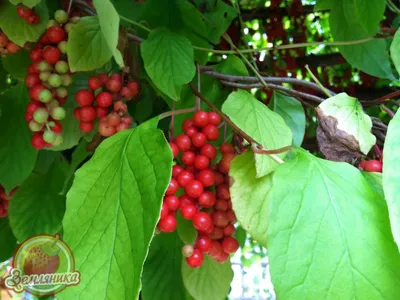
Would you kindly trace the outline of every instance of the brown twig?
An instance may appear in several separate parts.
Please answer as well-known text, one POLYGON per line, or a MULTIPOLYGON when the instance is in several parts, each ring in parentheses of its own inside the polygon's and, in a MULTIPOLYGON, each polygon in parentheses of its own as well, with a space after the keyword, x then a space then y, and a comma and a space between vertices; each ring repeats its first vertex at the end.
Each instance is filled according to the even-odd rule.
POLYGON ((368 105, 373 105, 380 104, 387 101, 388 100, 392 98, 400 96, 400 90, 399 90, 392 92, 379 98, 372 101, 363 101, 362 100, 363 104, 370 106, 368 105))

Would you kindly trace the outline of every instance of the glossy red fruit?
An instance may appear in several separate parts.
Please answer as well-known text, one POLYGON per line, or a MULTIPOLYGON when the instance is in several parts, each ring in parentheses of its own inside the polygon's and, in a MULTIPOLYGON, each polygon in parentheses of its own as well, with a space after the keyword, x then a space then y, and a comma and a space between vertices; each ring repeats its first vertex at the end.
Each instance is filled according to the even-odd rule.
POLYGON ((224 154, 227 153, 234 153, 235 151, 233 145, 228 143, 225 143, 221 144, 220 148, 220 152, 224 154))
POLYGON ((127 124, 127 125, 131 125, 133 122, 133 118, 130 116, 124 116, 122 117, 121 118, 121 122, 127 124))
POLYGON ((196 157, 196 154, 194 152, 190 151, 185 151, 184 153, 183 151, 181 158, 182 162, 186 165, 193 165, 195 161, 196 157))
POLYGON ((197 111, 193 116, 193 122, 195 126, 200 127, 204 127, 209 124, 208 117, 208 113, 204 111, 197 111))
POLYGON ((214 171, 210 169, 205 169, 203 170, 202 170, 198 173, 197 178, 204 186, 205 187, 209 187, 214 185, 216 179, 214 171))
POLYGON ((41 83, 41 81, 38 75, 39 74, 33 73, 29 74, 28 74, 25 79, 25 85, 29 88, 30 88, 41 83))
POLYGON ((362 161, 361 161, 359 165, 359 168, 363 170, 364 169, 367 162, 366 160, 362 161))
POLYGON ((198 201, 199 205, 205 208, 211 208, 216 202, 216 197, 214 193, 210 191, 206 190, 198 197, 198 201))
POLYGON ((26 108, 26 112, 32 114, 39 108, 40 108, 45 106, 41 103, 36 101, 33 101, 29 102, 26 108))
POLYGON ((213 228, 213 225, 211 217, 208 213, 204 212, 199 212, 195 214, 192 220, 193 221, 193 225, 196 229, 200 231, 205 232, 210 230, 210 228, 213 228))
POLYGON ((94 128, 94 123, 92 122, 85 122, 81 121, 79 124, 79 127, 82 132, 87 133, 91 132, 94 128))
POLYGON ((111 78, 107 81, 106 86, 106 87, 110 92, 115 93, 119 92, 121 88, 121 81, 119 80, 113 79, 111 78))
POLYGON ((222 253, 220 252, 223 252, 222 246, 220 242, 216 241, 212 241, 212 245, 208 253, 212 258, 216 257, 222 253))
POLYGON ((176 144, 172 142, 169 142, 169 144, 173 154, 173 157, 176 158, 178 156, 179 152, 179 150, 176 144))
POLYGON ((109 76, 105 73, 101 73, 96 76, 99 78, 99 79, 102 85, 105 85, 108 80, 109 80, 109 76))
POLYGON ((213 257, 214 260, 219 263, 223 263, 227 261, 229 258, 229 254, 223 251, 220 251, 222 252, 218 255, 213 257))
POLYGON ((44 148, 46 146, 46 142, 43 139, 43 134, 39 132, 35 134, 34 134, 31 139, 31 143, 33 147, 39 150, 44 148))
POLYGON ((226 236, 230 236, 234 234, 236 230, 233 224, 229 224, 223 228, 224 235, 226 236))
POLYGON ((221 173, 226 174, 230 173, 229 172, 232 160, 236 157, 236 155, 232 153, 225 153, 223 157, 219 163, 218 165, 218 169, 221 173))
POLYGON ((230 195, 229 188, 227 184, 222 184, 218 186, 217 185, 216 193, 218 198, 221 199, 228 200, 230 199, 230 195))
POLYGON ((112 105, 113 100, 112 99, 112 95, 108 92, 100 92, 96 97, 96 102, 99 107, 103 107, 106 108, 112 105))
POLYGON ((163 203, 161 210, 160 219, 162 219, 166 217, 166 215, 167 217, 169 213, 169 209, 167 204, 165 203, 163 203))
POLYGON ((202 252, 198 249, 195 249, 192 256, 186 258, 186 261, 188 265, 192 268, 198 268, 202 265, 204 260, 204 256, 202 252))
POLYGON ((94 99, 94 95, 91 91, 87 90, 80 90, 76 93, 75 98, 77 103, 81 106, 89 106, 93 103, 94 99))
POLYGON ((195 205, 191 204, 187 204, 180 207, 181 214, 184 219, 192 219, 194 216, 198 211, 195 205))
POLYGON ((215 159, 215 158, 217 154, 217 150, 214 145, 208 144, 206 144, 202 146, 200 150, 200 154, 205 156, 209 158, 211 160, 215 159))
POLYGON ((190 149, 191 147, 191 141, 189 136, 182 134, 184 135, 178 135, 175 139, 174 141, 177 146, 178 147, 180 151, 186 151, 190 149))
POLYGON ((191 138, 198 133, 198 131, 195 127, 192 127, 188 128, 185 132, 185 134, 191 138))
POLYGON ((33 49, 30 53, 29 55, 31 59, 33 62, 40 61, 41 61, 42 57, 42 49, 33 49))
POLYGON ((187 119, 183 122, 182 127, 183 132, 187 133, 186 132, 189 128, 193 128, 195 126, 193 120, 191 119, 187 119))
POLYGON ((118 101, 114 103, 114 107, 113 108, 115 112, 119 112, 118 113, 123 115, 123 114, 127 113, 128 109, 126 104, 124 103, 126 102, 119 100, 121 101, 118 101))
POLYGON ((160 220, 158 224, 159 229, 163 232, 172 232, 176 229, 177 225, 177 222, 175 216, 168 214, 167 216, 161 219, 160 220))
POLYGON ((55 64, 60 60, 61 54, 60 50, 58 48, 51 46, 47 46, 49 47, 44 48, 42 56, 47 62, 51 64, 55 64))
POLYGON ((216 184, 217 186, 224 183, 224 176, 219 172, 215 172, 216 182, 216 184))
POLYGON ((200 250, 204 253, 208 253, 208 252, 211 248, 213 244, 213 242, 208 236, 204 235, 198 237, 195 244, 195 248, 199 249, 200 250))
POLYGON ((122 76, 119 74, 111 74, 110 78, 111 80, 115 80, 119 82, 122 82, 122 76))
POLYGON ((191 140, 194 146, 199 148, 205 145, 207 138, 205 134, 199 132, 192 135, 191 140))
POLYGON ((184 194, 179 197, 180 202, 180 206, 181 208, 186 205, 195 205, 196 202, 195 199, 190 197, 185 194, 184 194))
POLYGON ((22 48, 14 43, 10 41, 7 45, 7 47, 6 48, 9 53, 14 54, 19 52, 22 48))
POLYGON ((18 5, 17 9, 17 13, 19 17, 23 19, 27 19, 29 17, 33 15, 33 10, 28 8, 21 5, 18 5))
POLYGON ((37 85, 29 89, 29 96, 32 100, 39 101, 39 94, 42 90, 46 89, 46 87, 42 85, 37 85))
POLYGON ((165 191, 165 195, 173 195, 178 191, 179 187, 178 181, 176 179, 172 178, 170 182, 166 192, 165 191))
POLYGON ((120 123, 116 128, 116 131, 119 132, 123 130, 129 129, 129 125, 128 125, 124 123, 120 123))
POLYGON ((97 77, 93 76, 94 77, 90 77, 88 81, 88 85, 90 89, 95 90, 96 90, 102 87, 102 85, 103 85, 101 80, 97 77))
POLYGON ((223 230, 223 229, 218 227, 214 227, 213 231, 209 234, 210 239, 215 240, 219 240, 223 238, 224 237, 223 230))
POLYGON ((184 186, 185 192, 188 196, 193 198, 197 198, 202 194, 204 190, 204 186, 203 185, 200 181, 196 180, 193 180, 189 182, 184 186))
POLYGON ((213 224, 218 227, 222 228, 226 227, 229 223, 229 221, 227 218, 225 213, 220 211, 216 211, 212 213, 213 224))
POLYGON ((194 161, 194 165, 196 169, 201 170, 208 168, 210 164, 210 159, 207 157, 203 155, 199 155, 197 156, 196 156, 194 161))
POLYGON ((2 32, 0 32, 0 47, 4 47, 8 44, 9 40, 7 36, 2 32))
POLYGON ((213 112, 209 112, 208 115, 208 123, 216 126, 219 126, 221 122, 221 118, 217 113, 213 112))
POLYGON ((62 133, 63 129, 62 124, 58 121, 54 121, 54 126, 51 127, 51 130, 54 132, 59 134, 62 133))
POLYGON ((132 82, 128 82, 127 87, 132 91, 133 95, 134 96, 138 95, 140 91, 140 86, 139 82, 135 81, 130 81, 132 82))
POLYGON ((46 35, 50 42, 57 44, 64 40, 65 36, 66 35, 64 30, 60 27, 56 26, 51 26, 53 27, 48 28, 46 32, 46 35))
POLYGON ((99 132, 101 135, 106 137, 114 135, 116 132, 116 128, 112 126, 110 126, 106 121, 105 123, 104 121, 99 123, 99 127, 98 128, 99 132))
POLYGON ((229 236, 224 238, 221 244, 222 244, 223 251, 227 253, 234 253, 238 250, 239 246, 239 244, 237 240, 234 238, 229 236))
POLYGON ((217 211, 224 211, 228 210, 229 206, 228 205, 228 201, 227 201, 223 199, 217 199, 216 203, 215 204, 214 209, 217 211))
MULTIPOLYGON (((230 209, 225 212, 226 214, 226 216, 230 223, 232 223, 236 222, 236 217, 234 211, 231 209, 230 209)), ((229 203, 231 203, 230 201, 229 203)))
POLYGON ((79 110, 80 112, 80 107, 76 107, 73 111, 74 118, 75 117, 78 121, 80 118, 80 114, 79 110))
POLYGON ((108 109, 106 108, 96 106, 95 108, 96 112, 96 117, 98 118, 102 118, 107 116, 108 114, 108 109))
POLYGON ((173 178, 177 178, 184 170, 184 168, 183 167, 179 165, 175 165, 174 167, 173 165, 172 172, 172 176, 173 178))
POLYGON ((96 117, 96 109, 91 106, 83 106, 85 107, 81 107, 79 111, 80 117, 79 119, 84 122, 89 122, 93 121, 96 117))
POLYGON ((195 177, 193 173, 186 170, 185 170, 179 174, 177 178, 177 180, 180 186, 184 188, 187 184, 195 179, 195 177))
POLYGON ((41 61, 37 61, 35 62, 28 67, 28 73, 33 73, 40 74, 40 69, 39 71, 38 66, 40 62, 41 61))
POLYGON ((169 195, 164 198, 164 204, 165 202, 168 206, 169 210, 176 210, 178 209, 180 205, 179 198, 177 196, 173 195, 169 195))
POLYGON ((206 137, 208 141, 215 141, 219 139, 219 137, 220 133, 218 128, 214 125, 208 124, 207 126, 202 129, 202 132, 206 137))
POLYGON ((119 114, 115 112, 111 112, 107 117, 107 121, 110 126, 114 126, 114 127, 118 126, 121 122, 121 119, 119 114))
POLYGON ((377 172, 381 173, 382 172, 383 166, 382 162, 381 162, 377 160, 369 160, 371 161, 366 161, 365 165, 363 169, 367 172, 377 172))

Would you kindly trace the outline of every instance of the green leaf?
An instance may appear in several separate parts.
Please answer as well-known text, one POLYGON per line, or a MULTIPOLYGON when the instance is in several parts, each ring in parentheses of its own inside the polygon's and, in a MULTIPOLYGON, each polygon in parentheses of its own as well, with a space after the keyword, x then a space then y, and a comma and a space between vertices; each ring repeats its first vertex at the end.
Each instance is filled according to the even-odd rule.
POLYGON ((141 53, 143 58, 146 71, 156 86, 169 97, 176 101, 180 100, 180 92, 183 85, 189 83, 195 75, 195 68, 193 60, 193 49, 188 39, 166 29, 156 29, 151 32, 148 39, 141 44, 141 53))
POLYGON ((32 8, 39 4, 42 1, 40 0, 9 0, 12 4, 16 5, 21 3, 26 6, 30 8, 32 8))
POLYGON ((42 174, 32 173, 20 186, 9 205, 9 217, 11 226, 14 233, 18 240, 22 241, 32 236, 40 234, 54 234, 60 231, 62 227, 62 222, 65 210, 65 196, 60 195, 65 179, 65 173, 58 158, 52 165, 47 174, 42 174))
POLYGON ((175 231, 174 233, 160 234, 155 237, 151 244, 148 257, 144 265, 144 268, 142 280, 142 300, 186 300, 186 291, 183 282, 181 270, 183 261, 181 251, 183 244, 175 231))
POLYGON ((101 30, 111 52, 112 52, 115 59, 117 63, 120 67, 124 66, 123 58, 120 52, 117 48, 118 44, 119 32, 119 28, 120 18, 116 10, 110 0, 94 0, 93 3, 95 7, 98 17, 100 25, 101 30))
MULTIPOLYGON (((271 176, 270 191, 264 191, 264 198, 258 198, 257 204, 261 208, 252 217, 261 223, 256 227, 249 230, 251 235, 255 229, 260 233, 264 229, 264 237, 258 240, 263 246, 267 246, 272 279, 278 299, 395 299, 400 292, 400 256, 393 241, 385 201, 369 184, 358 169, 346 163, 338 163, 324 160, 314 157, 302 149, 293 159, 280 166, 271 176)), ((240 170, 235 159, 231 173, 235 180, 231 190, 233 205, 235 209, 247 202, 249 207, 255 205, 248 203, 255 197, 250 195, 235 196, 235 191, 240 187, 245 188, 246 182, 241 180, 246 170, 240 170)), ((246 176, 255 177, 254 171, 246 176)))
POLYGON ((135 129, 123 131, 103 141, 97 149, 93 157, 76 172, 74 182, 67 196, 67 209, 64 221, 64 239, 74 253, 77 268, 83 274, 80 285, 66 290, 60 295, 60 299, 83 298, 93 298, 137 299, 141 285, 140 280, 144 261, 159 218, 163 196, 171 178, 172 162, 172 153, 161 131, 145 123, 135 129))
MULTIPOLYGON (((256 99, 249 93, 243 90, 239 90, 236 92, 231 93, 223 105, 222 110, 238 127, 267 149, 276 149, 290 145, 292 142, 292 133, 281 116, 271 110, 265 105, 256 99)), ((257 177, 261 177, 266 175, 273 171, 279 165, 267 155, 254 154, 256 163, 257 177)), ((284 158, 286 153, 278 154, 279 157, 284 158)))
POLYGON ((98 17, 84 17, 80 19, 78 23, 74 25, 69 35, 67 50, 70 68, 72 72, 93 70, 101 67, 109 61, 113 54, 109 47, 106 39, 102 33, 98 17))
POLYGON ((331 9, 333 5, 334 5, 336 0, 317 0, 316 4, 315 5, 315 11, 318 11, 327 10, 331 9))
POLYGON ((207 256, 205 256, 204 261, 201 267, 196 269, 190 268, 184 260, 182 264, 182 272, 184 284, 190 295, 197 300, 225 300, 228 294, 233 277, 233 273, 230 260, 222 264, 216 262, 207 256))
POLYGON ((400 30, 397 30, 392 42, 390 49, 390 54, 397 71, 398 72, 400 73, 400 30))
POLYGON ((27 74, 28 74, 27 70, 30 64, 32 63, 30 58, 29 55, 28 51, 19 51, 21 52, 11 55, 7 55, 6 57, 2 58, 2 63, 5 70, 13 77, 21 81, 24 81, 27 74))
POLYGON ((357 99, 349 96, 345 93, 341 93, 324 101, 319 105, 317 110, 327 117, 334 117, 337 121, 337 129, 341 130, 354 137, 359 145, 361 152, 367 155, 370 150, 376 142, 376 137, 371 133, 372 125, 372 119, 366 114, 364 112, 361 105, 357 99))
POLYGON ((46 26, 49 19, 48 16, 48 11, 45 3, 41 2, 37 7, 36 5, 35 12, 40 15, 40 20, 39 24, 33 25, 30 24, 23 19, 18 16, 17 12, 16 7, 7 1, 2 1, 2 4, 0 4, 0 28, 4 31, 8 38, 18 45, 23 46, 27 42, 36 42, 44 31, 46 30, 46 26))
POLYGON ((181 214, 177 214, 176 216, 178 223, 177 231, 180 238, 185 244, 194 244, 197 238, 198 234, 197 230, 194 228, 193 223, 191 220, 187 220, 183 218, 181 214))
POLYGON ((353 16, 361 26, 365 32, 367 32, 372 35, 376 33, 379 28, 379 24, 384 17, 384 14, 386 6, 386 0, 376 0, 372 1, 366 0, 354 0, 350 1, 344 0, 344 6, 347 10, 348 7, 354 7, 355 15, 353 16), (354 1, 354 5, 348 4, 354 1))
POLYGON ((369 172, 362 172, 363 175, 369 183, 374 190, 383 198, 385 197, 384 194, 383 186, 382 179, 383 181, 382 174, 383 173, 369 172))
POLYGON ((26 106, 29 101, 28 96, 28 92, 24 84, 21 83, 16 86, 8 90, 0 96, 1 109, 3 112, 0 116, 0 140, 8 142, 0 143, 0 184, 3 185, 8 193, 13 188, 23 182, 33 169, 36 161, 37 152, 30 143, 31 135, 24 117, 26 106))
POLYGON ((0 263, 9 259, 13 256, 14 252, 17 248, 17 241, 10 227, 8 218, 0 218, 0 238, 2 245, 0 248, 0 263))
POLYGON ((304 109, 301 103, 292 97, 282 94, 283 93, 274 92, 273 96, 273 100, 274 106, 273 110, 277 113, 283 118, 285 122, 290 128, 292 132, 293 136, 293 144, 296 146, 300 146, 302 143, 304 137, 305 131, 306 122, 304 109))
POLYGON ((236 230, 235 237, 239 243, 241 249, 242 248, 245 246, 245 245, 247 237, 247 232, 242 228, 244 227, 239 226, 236 230))
POLYGON ((389 124, 384 147, 383 174, 383 187, 385 196, 388 206, 392 229, 394 238, 400 250, 400 197, 399 199, 400 187, 399 183, 400 177, 399 173, 400 163, 399 143, 400 129, 400 113, 396 113, 395 117, 391 120, 389 124))
MULTIPOLYGON (((0 93, 4 91, 4 90, 8 88, 8 84, 7 81, 8 77, 8 73, 5 69, 2 64, 2 62, 0 59, 0 93)), ((1 110, 0 112, 0 117, 1 115, 1 110)))

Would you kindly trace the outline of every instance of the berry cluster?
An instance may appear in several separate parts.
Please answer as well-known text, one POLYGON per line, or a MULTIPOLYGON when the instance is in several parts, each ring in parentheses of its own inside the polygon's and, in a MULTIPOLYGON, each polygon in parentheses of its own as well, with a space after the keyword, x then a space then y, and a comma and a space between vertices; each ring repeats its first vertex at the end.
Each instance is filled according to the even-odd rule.
POLYGON ((68 95, 67 87, 72 84, 72 80, 66 54, 68 33, 67 32, 67 26, 73 23, 67 23, 69 19, 68 14, 64 11, 57 11, 55 14, 55 20, 51 20, 47 29, 38 42, 35 47, 30 53, 30 57, 33 62, 28 69, 28 74, 25 79, 25 83, 29 90, 29 96, 32 101, 27 106, 25 117, 28 123, 29 128, 34 134, 31 140, 32 146, 37 149, 59 145, 64 141, 61 134, 63 129, 60 121, 64 119, 66 115, 66 111, 62 106, 66 100, 68 95))
POLYGON ((188 265, 194 268, 201 267, 206 253, 218 262, 224 262, 229 258, 229 254, 236 252, 239 246, 237 241, 232 235, 236 232, 233 224, 236 220, 230 199, 229 184, 229 171, 231 162, 235 155, 234 147, 230 144, 221 144, 220 151, 223 156, 219 163, 212 166, 212 161, 216 159, 217 153, 216 147, 206 141, 217 141, 220 133, 218 127, 221 121, 220 117, 214 112, 197 111, 192 118, 185 121, 182 127, 184 134, 178 136, 170 144, 175 159, 181 153, 182 166, 178 164, 173 167, 172 178, 164 198, 158 229, 163 232, 173 232, 177 226, 175 214, 179 210, 183 218, 191 220, 199 235, 194 245, 185 245, 182 250, 188 265), (179 188, 183 188, 183 194, 178 197, 179 188))
POLYGON ((25 6, 21 4, 20 3, 17 7, 17 13, 20 18, 24 19, 30 24, 38 24, 40 21, 40 16, 35 12, 35 8, 30 9, 30 8, 25 6))
POLYGON ((377 172, 382 173, 383 165, 382 161, 378 160, 368 160, 370 161, 365 160, 360 162, 359 168, 367 172, 377 172))
POLYGON ((9 40, 6 34, 0 30, 0 55, 4 56, 5 55, 9 53, 12 54, 18 53, 21 49, 21 47, 17 45, 13 42, 9 40))
POLYGON ((109 76, 105 73, 100 74, 89 78, 88 83, 90 90, 84 89, 77 92, 75 96, 76 102, 81 106, 74 109, 74 115, 80 122, 80 130, 86 133, 91 132, 94 128, 94 122, 98 117, 100 120, 98 130, 101 135, 107 137, 112 135, 122 130, 128 129, 133 122, 131 117, 127 115, 128 111, 125 101, 127 101, 138 95, 140 87, 138 82, 134 81, 127 82, 125 86, 121 74, 113 74, 109 76))
POLYGON ((18 188, 14 188, 7 196, 7 194, 3 186, 0 185, 0 218, 3 218, 7 217, 8 213, 8 209, 9 201, 15 193, 17 189, 18 188))

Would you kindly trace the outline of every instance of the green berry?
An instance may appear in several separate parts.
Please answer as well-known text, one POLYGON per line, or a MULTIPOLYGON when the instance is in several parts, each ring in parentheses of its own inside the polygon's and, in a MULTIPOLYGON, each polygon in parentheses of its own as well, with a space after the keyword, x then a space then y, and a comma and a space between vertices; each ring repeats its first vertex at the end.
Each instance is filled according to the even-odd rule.
POLYGON ((61 24, 65 24, 68 20, 69 18, 67 12, 66 12, 63 10, 57 10, 55 13, 54 17, 57 22, 61 24))
POLYGON ((59 49, 61 53, 66 54, 67 52, 67 41, 61 41, 58 45, 58 49, 59 49))
POLYGON ((57 136, 54 142, 53 141, 53 146, 58 146, 62 144, 63 143, 63 139, 62 135, 57 135, 57 136))
POLYGON ((44 108, 39 108, 34 112, 33 117, 34 121, 41 124, 45 123, 48 119, 49 115, 48 111, 44 108))
POLYGON ((46 61, 41 61, 38 65, 38 69, 42 72, 47 71, 52 71, 53 67, 46 61))
POLYGON ((53 98, 52 94, 49 90, 45 89, 43 89, 43 90, 39 92, 38 97, 41 102, 45 103, 49 103, 52 99, 53 98))
POLYGON ((69 33, 68 34, 70 33, 72 29, 74 24, 72 23, 67 23, 64 27, 65 32, 69 33))
POLYGON ((63 61, 58 61, 55 66, 55 68, 56 72, 60 74, 64 74, 68 72, 69 70, 69 66, 67 62, 63 61))
POLYGON ((70 75, 64 74, 65 75, 61 75, 62 85, 65 86, 70 86, 72 83, 72 79, 70 75))
POLYGON ((29 123, 29 129, 33 132, 38 132, 43 129, 44 124, 41 124, 33 120, 32 119, 29 123))
POLYGON ((47 28, 53 27, 55 26, 59 26, 59 23, 57 21, 53 20, 49 20, 47 24, 47 28))
POLYGON ((49 111, 52 111, 54 108, 59 107, 59 102, 57 100, 53 100, 46 105, 46 106, 49 111))
POLYGON ((43 134, 43 140, 48 143, 53 144, 56 138, 57 138, 57 134, 50 130, 45 130, 43 134))
POLYGON ((58 107, 54 108, 51 112, 51 115, 53 119, 58 120, 63 120, 65 118, 66 114, 66 112, 64 108, 60 107, 58 107))
POLYGON ((50 76, 51 74, 50 72, 46 71, 42 72, 41 72, 39 76, 39 77, 41 81, 45 81, 46 82, 50 76))
POLYGON ((62 83, 62 81, 60 75, 56 74, 51 74, 48 80, 48 83, 53 87, 60 87, 62 83))
POLYGON ((67 89, 63 87, 60 87, 56 89, 56 93, 57 97, 64 98, 66 98, 68 95, 68 91, 67 89))
POLYGON ((77 16, 70 19, 70 21, 74 24, 76 24, 78 21, 79 23, 80 17, 77 16))

